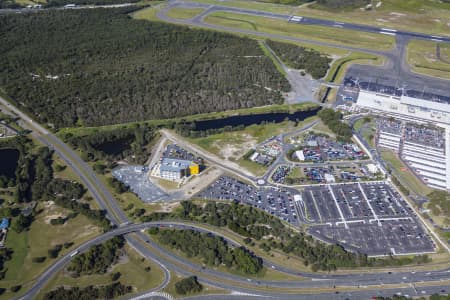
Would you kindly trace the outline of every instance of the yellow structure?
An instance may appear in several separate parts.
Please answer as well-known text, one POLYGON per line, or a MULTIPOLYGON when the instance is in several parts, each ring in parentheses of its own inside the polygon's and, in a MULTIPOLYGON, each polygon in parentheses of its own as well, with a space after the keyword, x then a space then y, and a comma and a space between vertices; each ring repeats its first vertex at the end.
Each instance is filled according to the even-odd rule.
POLYGON ((200 166, 197 164, 193 164, 189 166, 189 169, 190 175, 195 175, 200 173, 200 166))

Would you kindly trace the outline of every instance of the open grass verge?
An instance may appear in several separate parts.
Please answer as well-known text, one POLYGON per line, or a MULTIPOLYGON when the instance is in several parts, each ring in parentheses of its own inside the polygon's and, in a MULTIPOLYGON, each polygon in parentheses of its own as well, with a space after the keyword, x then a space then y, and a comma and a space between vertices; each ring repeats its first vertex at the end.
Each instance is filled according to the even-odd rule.
POLYGON ((118 280, 123 284, 133 286, 133 293, 145 291, 158 286, 162 283, 164 277, 163 272, 159 266, 152 262, 144 259, 134 250, 128 246, 125 246, 125 255, 121 258, 117 264, 113 266, 109 272, 105 274, 87 275, 81 276, 77 278, 73 278, 63 270, 58 273, 47 285, 40 293, 37 297, 37 299, 43 299, 44 294, 60 286, 76 286, 82 288, 91 285, 106 285, 112 283, 111 276, 112 273, 120 272, 121 275, 118 280))
POLYGON ((436 49, 437 43, 435 42, 417 40, 413 40, 408 44, 407 53, 407 60, 409 64, 414 72, 435 77, 450 79, 450 64, 444 62, 438 59, 436 53, 436 49))
POLYGON ((168 11, 167 16, 171 18, 180 19, 190 19, 194 17, 204 11, 204 9, 200 8, 173 8, 168 11))
POLYGON ((377 49, 382 50, 391 49, 395 43, 392 37, 382 35, 336 28, 330 28, 322 26, 310 25, 305 25, 290 23, 285 20, 273 19, 249 15, 225 12, 216 12, 207 16, 204 20, 206 23, 228 27, 243 29, 249 29, 249 23, 251 23, 251 29, 256 31, 314 40, 342 45, 360 47, 370 49, 377 49))
POLYGON ((343 78, 346 71, 352 64, 378 65, 383 65, 385 60, 381 57, 369 54, 353 52, 348 55, 334 61, 326 76, 325 81, 339 83, 341 83, 343 78))
POLYGON ((404 186, 415 193, 419 195, 423 195, 424 196, 430 193, 432 189, 426 186, 420 179, 415 176, 409 168, 407 168, 394 152, 390 150, 384 149, 380 151, 383 160, 385 160, 392 169, 394 174, 404 186))

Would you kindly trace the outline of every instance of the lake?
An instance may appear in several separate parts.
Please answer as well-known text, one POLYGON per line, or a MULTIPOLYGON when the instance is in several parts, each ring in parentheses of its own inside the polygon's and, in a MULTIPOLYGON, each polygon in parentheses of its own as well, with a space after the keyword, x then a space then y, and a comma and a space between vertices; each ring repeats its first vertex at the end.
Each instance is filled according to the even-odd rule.
POLYGON ((131 138, 125 138, 117 140, 101 143, 103 144, 95 145, 95 148, 109 155, 114 155, 112 156, 118 155, 125 151, 126 150, 130 149, 131 138))
POLYGON ((18 165, 18 161, 19 157, 20 154, 18 150, 14 149, 0 149, 0 176, 5 176, 9 178, 15 178, 15 172, 18 165))
POLYGON ((270 113, 247 115, 241 115, 231 116, 220 119, 206 120, 198 121, 194 121, 195 126, 195 130, 204 131, 212 129, 217 129, 222 128, 226 126, 230 126, 234 127, 239 126, 248 126, 264 122, 271 123, 280 123, 286 120, 298 122, 303 120, 309 117, 316 115, 319 109, 313 109, 315 110, 304 111, 300 111, 293 113, 270 113))

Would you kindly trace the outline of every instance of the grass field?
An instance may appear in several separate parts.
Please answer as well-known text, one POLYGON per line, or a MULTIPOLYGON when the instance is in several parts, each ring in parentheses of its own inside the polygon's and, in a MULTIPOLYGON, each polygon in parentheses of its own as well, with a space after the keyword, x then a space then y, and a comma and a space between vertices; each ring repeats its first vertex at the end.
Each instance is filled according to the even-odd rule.
MULTIPOLYGON (((393 28, 411 31, 422 32, 436 34, 448 34, 450 19, 450 3, 445 3, 441 1, 429 0, 383 0, 380 6, 373 10, 369 11, 365 11, 358 8, 350 10, 341 11, 325 9, 322 7, 314 5, 303 5, 298 7, 286 5, 239 0, 222 1, 218 0, 194 0, 197 2, 259 10, 286 14, 321 18, 344 22, 347 22, 377 26, 387 28, 393 28)), ((378 1, 373 2, 378 3, 378 1)))
POLYGON ((110 273, 119 272, 121 273, 119 280, 122 284, 133 286, 133 293, 140 292, 159 286, 162 282, 164 277, 163 272, 155 263, 144 259, 134 250, 128 246, 125 246, 125 251, 126 255, 122 257, 118 263, 112 267, 110 271, 105 274, 87 275, 76 278, 71 277, 63 271, 60 271, 41 292, 36 299, 43 299, 44 294, 59 286, 70 286, 85 287, 91 285, 104 285, 112 283, 110 273), (150 267, 150 272, 145 270, 146 267, 150 267))
MULTIPOLYGON (((450 64, 444 62, 438 59, 436 55, 436 42, 413 40, 408 44, 407 55, 407 60, 411 67, 413 71, 419 73, 436 77, 450 79, 450 64)), ((444 46, 445 51, 448 50, 444 46)))
POLYGON ((135 19, 142 20, 157 21, 159 20, 156 15, 159 10, 162 6, 164 4, 160 4, 162 5, 158 7, 153 6, 139 10, 131 14, 131 16, 135 19))
POLYGON ((389 150, 384 150, 380 151, 383 160, 387 162, 389 166, 393 169, 394 174, 406 188, 415 193, 419 195, 426 195, 430 193, 432 189, 428 187, 409 170, 397 156, 393 151, 389 150))
POLYGON ((353 52, 348 55, 334 61, 326 76, 325 81, 341 83, 348 67, 353 64, 377 65, 379 66, 384 64, 384 59, 381 57, 369 54, 353 52))
POLYGON ((190 19, 194 17, 204 11, 204 9, 198 8, 173 8, 168 11, 167 16, 171 18, 180 19, 190 19))
POLYGON ((443 42, 440 46, 441 55, 441 59, 447 62, 450 62, 450 45, 448 44, 443 44, 443 42))
MULTIPOLYGON (((5 278, 2 282, 2 287, 10 287, 14 285, 20 284, 24 287, 19 293, 25 290, 38 275, 47 267, 55 261, 47 257, 43 263, 32 263, 32 257, 47 256, 47 250, 58 244, 62 244, 73 241, 74 245, 68 249, 64 249, 59 253, 61 255, 70 251, 76 245, 88 240, 101 233, 101 230, 97 226, 91 225, 89 220, 85 217, 80 215, 68 221, 63 225, 53 225, 49 224, 50 219, 66 215, 69 211, 61 208, 53 204, 45 203, 38 203, 37 211, 42 210, 42 212, 35 217, 35 221, 32 224, 29 231, 18 234, 12 230, 9 231, 6 242, 6 247, 14 249, 12 260, 6 262, 5 266, 8 270, 5 278)), ((0 299, 10 299, 12 295, 8 292, 0 296, 0 299)))
POLYGON ((384 50, 392 48, 395 42, 392 37, 379 34, 366 33, 336 28, 330 28, 321 26, 309 25, 302 25, 289 23, 284 20, 272 19, 262 17, 240 14, 224 12, 217 12, 209 15, 203 20, 207 23, 235 28, 256 30, 256 31, 314 40, 342 45, 384 50))

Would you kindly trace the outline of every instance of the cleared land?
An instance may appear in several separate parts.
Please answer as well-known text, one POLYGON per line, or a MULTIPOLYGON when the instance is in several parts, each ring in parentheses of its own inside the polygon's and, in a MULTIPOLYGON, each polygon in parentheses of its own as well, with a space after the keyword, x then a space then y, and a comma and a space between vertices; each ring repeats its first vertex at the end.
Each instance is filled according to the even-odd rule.
POLYGON ((279 20, 262 17, 240 14, 224 12, 217 12, 209 15, 203 20, 207 23, 235 28, 247 29, 274 34, 278 34, 295 37, 335 43, 340 45, 355 46, 371 49, 380 49, 384 50, 392 48, 395 42, 392 37, 369 33, 353 31, 344 29, 329 28, 321 26, 309 25, 302 25, 289 23, 284 20, 279 20))
MULTIPOLYGON (((37 257, 48 256, 47 250, 58 244, 62 244, 72 242, 76 245, 88 240, 101 233, 100 228, 91 224, 87 218, 81 215, 69 220, 63 225, 51 225, 49 220, 62 216, 66 216, 70 211, 59 207, 49 202, 40 202, 37 207, 36 211, 42 210, 42 212, 36 216, 29 230, 19 234, 10 229, 6 242, 6 247, 14 249, 12 260, 6 262, 5 266, 8 270, 5 278, 2 282, 2 287, 10 287, 19 284, 23 286, 21 292, 30 287, 31 281, 35 279, 47 267, 55 261, 48 257, 41 263, 32 262, 32 258, 37 257)), ((0 299, 10 299, 14 294, 7 292, 0 296, 0 299)), ((67 249, 63 248, 59 255, 67 254, 74 246, 67 249)))
POLYGON ((134 250, 127 246, 126 245, 124 255, 120 258, 118 263, 113 266, 106 274, 88 275, 82 276, 77 278, 71 277, 68 273, 63 270, 58 273, 41 292, 36 299, 43 299, 44 294, 60 286, 76 286, 82 288, 91 285, 102 285, 111 284, 111 273, 121 272, 121 275, 118 281, 125 285, 129 285, 133 286, 133 293, 140 292, 156 287, 162 283, 164 276, 162 270, 154 263, 144 259, 134 250), (151 268, 147 272, 146 270, 147 266, 151 268))
POLYGON ((204 11, 203 9, 199 8, 171 8, 167 14, 168 17, 179 19, 190 19, 194 17, 204 11))
POLYGON ((310 117, 297 124, 287 121, 277 124, 252 125, 247 127, 243 130, 229 132, 225 132, 208 136, 204 138, 190 138, 189 141, 218 156, 225 159, 238 162, 243 167, 247 169, 256 175, 262 175, 266 169, 265 167, 261 165, 243 158, 244 155, 258 144, 271 137, 279 134, 301 128, 306 124, 316 119, 318 117, 310 117))
MULTIPOLYGON (((436 49, 437 43, 435 42, 412 40, 408 46, 407 59, 413 71, 423 74, 443 78, 450 79, 450 64, 442 61, 437 57, 436 53, 436 49)), ((448 49, 444 47, 444 51, 447 51, 448 49)))

